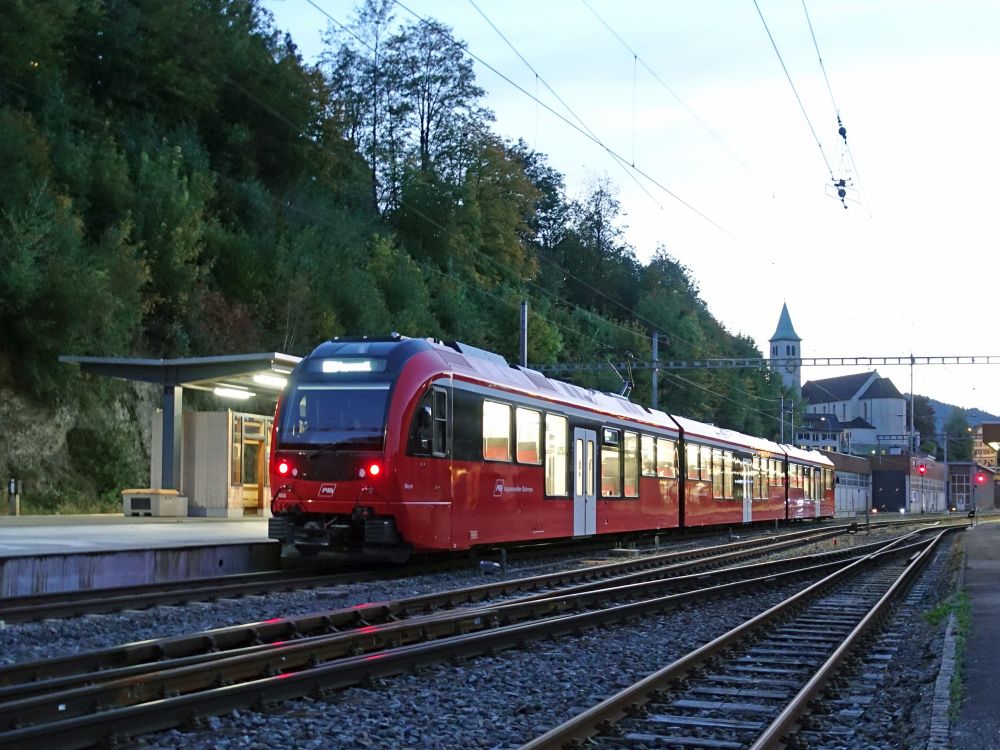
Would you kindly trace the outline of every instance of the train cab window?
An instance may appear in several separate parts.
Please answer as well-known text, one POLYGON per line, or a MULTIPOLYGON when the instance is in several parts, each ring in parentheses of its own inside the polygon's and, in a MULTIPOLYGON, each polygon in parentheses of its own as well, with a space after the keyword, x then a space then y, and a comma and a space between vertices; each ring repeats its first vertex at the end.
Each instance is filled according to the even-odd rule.
POLYGON ((545 420, 545 494, 549 496, 567 496, 568 492, 567 481, 568 455, 568 420, 564 417, 546 413, 545 420))
POLYGON ((419 455, 435 455, 442 456, 447 454, 448 400, 448 392, 440 388, 433 388, 425 394, 416 410, 410 432, 410 452, 419 455))
POLYGON ((640 438, 641 468, 642 476, 656 476, 657 462, 655 443, 654 436, 642 434, 640 438))
POLYGON ((656 442, 657 448, 656 455, 657 461, 656 472, 659 477, 673 478, 677 476, 676 463, 676 442, 666 439, 658 438, 656 442))
POLYGON ((687 479, 697 480, 701 478, 699 457, 700 455, 699 446, 688 443, 685 447, 686 454, 685 457, 687 479))
POLYGON ((540 435, 541 423, 541 414, 537 411, 518 407, 515 412, 516 440, 516 458, 518 463, 541 465, 541 439, 540 435))
POLYGON ((639 450, 638 437, 636 433, 625 431, 623 442, 623 456, 624 464, 623 468, 624 492, 624 497, 639 497, 639 450))
POLYGON ((620 497, 622 493, 620 434, 619 430, 608 428, 603 428, 602 433, 601 458, 601 497, 620 497))
POLYGON ((483 402, 483 456, 485 460, 500 461, 511 461, 511 432, 510 428, 511 406, 487 400, 483 402))

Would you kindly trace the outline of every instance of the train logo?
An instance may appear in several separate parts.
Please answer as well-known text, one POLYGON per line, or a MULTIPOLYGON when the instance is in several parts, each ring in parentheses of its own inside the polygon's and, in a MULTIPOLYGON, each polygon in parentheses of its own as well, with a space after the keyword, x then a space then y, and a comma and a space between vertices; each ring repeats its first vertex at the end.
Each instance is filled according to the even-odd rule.
POLYGON ((504 491, 505 482, 502 478, 496 480, 493 493, 493 497, 501 497, 504 491))
POLYGON ((324 484, 319 488, 318 495, 322 497, 332 497, 335 493, 337 485, 335 484, 324 484))

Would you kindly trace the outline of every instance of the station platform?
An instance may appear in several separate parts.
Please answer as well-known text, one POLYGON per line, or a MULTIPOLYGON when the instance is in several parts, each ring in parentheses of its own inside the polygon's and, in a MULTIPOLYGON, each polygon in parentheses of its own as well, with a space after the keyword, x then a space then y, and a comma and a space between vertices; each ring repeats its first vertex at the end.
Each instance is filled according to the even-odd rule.
POLYGON ((965 644, 963 667, 964 692, 960 711, 951 728, 950 750, 997 750, 1000 746, 1000 520, 994 516, 965 531, 965 550, 964 587, 969 594, 971 615, 970 629, 965 644))
POLYGON ((267 538, 267 520, 259 517, 239 519, 130 517, 110 515, 0 517, 0 596, 17 596, 191 579, 279 569, 280 544, 267 538))

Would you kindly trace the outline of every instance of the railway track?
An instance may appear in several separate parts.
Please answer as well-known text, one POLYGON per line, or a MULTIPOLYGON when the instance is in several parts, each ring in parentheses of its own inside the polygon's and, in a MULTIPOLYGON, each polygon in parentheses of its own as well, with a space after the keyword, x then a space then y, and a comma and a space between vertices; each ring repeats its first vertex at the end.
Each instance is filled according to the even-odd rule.
POLYGON ((917 553, 912 546, 886 549, 855 561, 578 716, 524 745, 521 750, 554 750, 582 746, 614 749, 673 747, 710 748, 717 750, 762 750, 781 747, 816 747, 820 741, 807 718, 817 699, 844 663, 855 654, 917 577, 949 528, 927 541, 917 553), (812 733, 799 739, 795 734, 803 724, 812 733))
MULTIPOLYGON (((405 567, 355 568, 333 572, 318 570, 296 571, 273 571, 131 586, 93 589, 0 598, 0 623, 10 624, 148 608, 243 597, 419 576, 473 567, 478 563, 463 558, 422 562, 405 567)), ((606 540, 589 543, 534 545, 508 549, 510 561, 552 558, 569 553, 583 556, 593 552, 607 553, 611 548, 606 540)), ((650 553, 660 545, 655 533, 636 541, 631 541, 637 551, 650 553)), ((796 532, 781 532, 791 535, 815 533, 820 530, 846 529, 849 525, 833 524, 796 532)), ((894 520, 870 525, 873 529, 914 524, 910 518, 903 522, 894 520)), ((777 535, 765 533, 758 538, 773 538, 777 535)))
MULTIPOLYGON (((601 579, 591 569, 563 574, 562 584, 553 576, 502 582, 412 600, 327 613, 312 618, 312 635, 303 621, 290 631, 288 622, 258 623, 245 629, 226 629, 168 641, 143 643, 97 653, 8 667, 0 674, 0 748, 42 743, 45 747, 84 747, 106 740, 109 735, 127 735, 175 726, 191 718, 336 688, 452 658, 460 658, 518 645, 530 639, 562 636, 600 625, 619 622, 704 599, 728 596, 766 586, 783 577, 816 578, 843 564, 847 549, 834 553, 706 573, 689 573, 706 561, 660 561, 658 568, 640 560, 607 565, 601 579), (503 601, 442 612, 442 607, 480 602, 488 596, 510 596, 519 591, 535 592, 503 601)), ((714 555, 730 563, 749 553, 739 545, 726 545, 714 555)))
MULTIPOLYGON (((465 558, 423 562, 405 567, 383 567, 372 569, 352 569, 340 572, 306 571, 298 572, 276 571, 110 588, 106 588, 14 597, 0 597, 0 622, 8 624, 104 613, 166 605, 183 605, 191 602, 223 599, 419 576, 472 567, 478 564, 465 558)), ((511 560, 542 559, 569 552, 582 555, 595 551, 608 552, 608 542, 595 543, 568 545, 538 545, 514 548, 509 551, 511 560)), ((821 529, 820 533, 843 533, 848 527, 843 524, 821 529)), ((819 531, 811 528, 807 531, 791 532, 789 538, 799 538, 819 531)), ((773 534, 759 537, 768 541, 776 538, 773 534)), ((754 539, 744 541, 752 545, 754 539)))

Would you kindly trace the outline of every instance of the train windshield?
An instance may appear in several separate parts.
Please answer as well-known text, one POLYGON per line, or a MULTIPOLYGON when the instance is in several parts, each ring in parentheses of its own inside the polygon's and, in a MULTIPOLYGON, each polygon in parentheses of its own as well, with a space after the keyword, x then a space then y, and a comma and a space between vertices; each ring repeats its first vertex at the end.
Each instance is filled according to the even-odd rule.
POLYGON ((278 433, 279 447, 310 446, 342 447, 347 450, 383 450, 386 408, 389 394, 389 383, 346 384, 301 384, 285 397, 279 418, 278 433))

